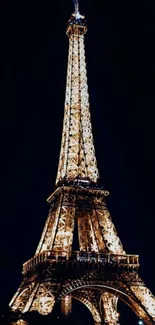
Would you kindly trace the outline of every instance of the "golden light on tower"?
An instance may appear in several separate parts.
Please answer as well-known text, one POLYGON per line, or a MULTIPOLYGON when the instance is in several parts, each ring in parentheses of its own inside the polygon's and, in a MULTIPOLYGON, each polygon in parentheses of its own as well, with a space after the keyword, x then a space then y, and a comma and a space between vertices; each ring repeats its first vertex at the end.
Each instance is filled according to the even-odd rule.
POLYGON ((64 181, 85 180, 96 184, 99 176, 97 165, 93 140, 89 103, 89 99, 87 79, 85 54, 84 41, 84 36, 87 30, 85 22, 85 17, 80 14, 76 5, 75 13, 72 15, 67 28, 67 34, 69 38, 69 45, 68 64, 65 101, 64 120, 60 155, 56 185, 64 181))
POLYGON ((61 310, 64 315, 67 316, 71 313, 72 309, 72 297, 71 295, 67 295, 61 299, 61 310))
MULTIPOLYGON (((91 124, 84 43, 84 38, 87 31, 87 27, 84 16, 80 14, 78 1, 75 1, 75 10, 70 19, 67 26, 67 33, 69 40, 69 47, 67 77, 62 138, 56 185, 56 189, 47 200, 50 206, 49 213, 44 229, 35 254, 32 258, 23 264, 23 280, 18 290, 10 302, 11 311, 22 316, 29 312, 36 311, 43 315, 47 315, 51 313, 56 302, 61 301, 61 309, 66 316, 71 312, 72 298, 77 299, 89 309, 96 325, 101 325, 105 321, 110 325, 117 325, 119 321, 119 315, 117 311, 118 298, 122 300, 136 313, 139 318, 144 320, 147 325, 155 325, 155 299, 138 274, 139 262, 139 255, 128 255, 125 251, 116 230, 106 204, 106 197, 109 193, 98 185, 99 175, 96 158, 91 124), (79 236, 76 239, 78 248, 74 252, 74 245, 75 227, 79 236)), ((24 320, 18 320, 12 325, 25 325, 24 320)))

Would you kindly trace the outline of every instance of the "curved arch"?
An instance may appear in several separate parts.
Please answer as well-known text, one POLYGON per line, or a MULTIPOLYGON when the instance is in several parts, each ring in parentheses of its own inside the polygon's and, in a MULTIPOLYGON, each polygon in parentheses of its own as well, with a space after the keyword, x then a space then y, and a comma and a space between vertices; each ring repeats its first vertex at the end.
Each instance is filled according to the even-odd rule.
POLYGON ((65 295, 75 291, 75 290, 84 288, 85 289, 90 287, 95 289, 100 289, 108 291, 118 296, 120 300, 121 300, 130 307, 137 316, 145 321, 145 323, 149 325, 154 324, 154 321, 141 304, 139 300, 137 298, 133 293, 134 292, 130 291, 130 295, 122 291, 117 288, 103 283, 104 282, 98 281, 90 281, 90 282, 82 280, 83 281, 77 281, 79 282, 74 281, 68 285, 66 287, 61 293, 61 297, 65 295))
POLYGON ((92 315, 92 316, 94 320, 95 324, 100 324, 101 322, 101 317, 99 311, 93 303, 87 299, 84 295, 84 293, 78 292, 71 296, 75 299, 79 301, 85 305, 89 310, 92 315))
POLYGON ((13 311, 14 311, 18 310, 22 312, 29 297, 30 293, 31 290, 29 286, 20 291, 18 295, 15 297, 14 297, 13 301, 10 302, 10 306, 13 311))

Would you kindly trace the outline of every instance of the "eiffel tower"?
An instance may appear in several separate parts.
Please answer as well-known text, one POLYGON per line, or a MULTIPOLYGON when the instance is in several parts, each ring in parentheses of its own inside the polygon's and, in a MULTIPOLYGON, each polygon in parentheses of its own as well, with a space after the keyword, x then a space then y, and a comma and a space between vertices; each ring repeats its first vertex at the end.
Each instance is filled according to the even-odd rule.
POLYGON ((89 105, 84 43, 84 39, 87 29, 85 17, 80 14, 78 1, 75 2, 75 10, 67 23, 67 33, 69 40, 69 50, 64 117, 61 148, 55 190, 47 200, 50 206, 49 213, 40 241, 34 256, 23 265, 23 281, 9 304, 12 316, 11 325, 29 325, 26 317, 27 313, 35 311, 42 315, 47 315, 51 313, 55 304, 60 301, 62 312, 67 316, 71 311, 73 298, 79 301, 88 308, 92 315, 95 325, 107 324, 114 325, 119 324, 119 315, 117 311, 117 304, 119 299, 126 303, 145 324, 155 324, 155 299, 138 274, 139 262, 139 257, 125 252, 117 233, 106 204, 106 196, 110 193, 99 186, 99 176, 96 159, 93 139, 89 105))

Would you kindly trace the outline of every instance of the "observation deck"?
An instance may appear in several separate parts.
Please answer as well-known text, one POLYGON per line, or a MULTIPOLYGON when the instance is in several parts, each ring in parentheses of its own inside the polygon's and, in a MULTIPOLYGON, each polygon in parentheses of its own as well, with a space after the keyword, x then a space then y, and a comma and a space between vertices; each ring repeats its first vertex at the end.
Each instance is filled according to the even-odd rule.
POLYGON ((37 267, 39 265, 43 263, 49 262, 50 263, 57 263, 66 265, 66 263, 69 264, 74 264, 75 267, 80 267, 81 263, 93 268, 94 266, 99 268, 107 265, 108 266, 121 268, 125 268, 133 270, 137 270, 139 267, 139 256, 137 255, 120 255, 108 253, 85 252, 81 251, 74 251, 70 252, 62 251, 56 251, 46 250, 36 255, 32 258, 23 264, 23 269, 22 271, 23 275, 37 267))

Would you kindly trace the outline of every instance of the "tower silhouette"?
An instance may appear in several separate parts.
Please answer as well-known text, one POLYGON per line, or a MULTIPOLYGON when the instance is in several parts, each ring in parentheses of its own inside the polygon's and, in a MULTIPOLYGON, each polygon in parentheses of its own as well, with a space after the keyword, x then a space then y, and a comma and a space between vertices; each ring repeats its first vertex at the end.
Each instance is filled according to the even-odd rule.
POLYGON ((55 190, 47 200, 50 206, 49 212, 41 238, 34 256, 23 265, 23 281, 9 304, 14 319, 10 324, 23 325, 28 324, 25 316, 27 312, 36 311, 42 315, 47 315, 51 313, 55 304, 60 300, 62 311, 67 316, 71 311, 73 298, 80 301, 90 310, 95 324, 107 324, 114 325, 119 324, 119 315, 117 311, 117 303, 119 298, 123 301, 147 324, 155 324, 155 299, 138 274, 139 262, 138 256, 126 254, 117 233, 106 204, 106 197, 109 193, 98 185, 99 175, 96 159, 92 131, 89 103, 84 44, 84 39, 87 28, 85 17, 80 15, 78 1, 75 1, 75 10, 68 22, 67 29, 67 34, 69 38, 69 51, 64 116, 61 148, 55 190))

